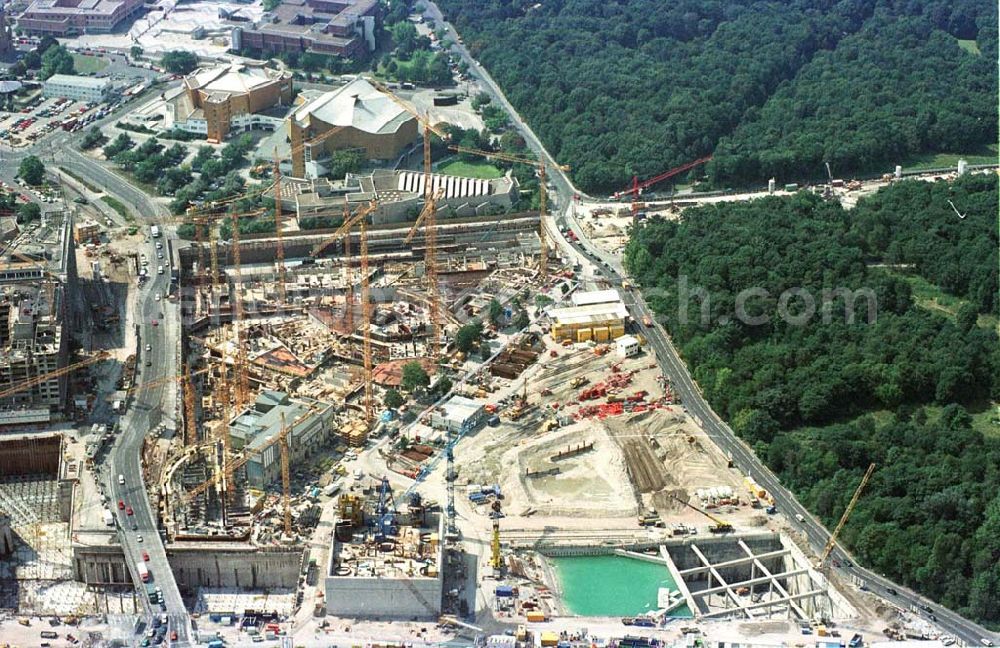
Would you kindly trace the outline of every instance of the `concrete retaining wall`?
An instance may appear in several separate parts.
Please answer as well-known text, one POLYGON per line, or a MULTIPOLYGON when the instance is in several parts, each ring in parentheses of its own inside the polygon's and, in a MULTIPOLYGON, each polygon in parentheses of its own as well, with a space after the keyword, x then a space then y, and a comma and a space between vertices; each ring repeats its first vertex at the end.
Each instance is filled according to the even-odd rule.
POLYGON ((419 619, 434 618, 440 615, 443 583, 441 578, 383 578, 327 577, 326 582, 327 612, 341 616, 369 618, 419 619))
POLYGON ((178 586, 191 590, 197 587, 229 587, 247 589, 282 588, 296 588, 301 570, 302 549, 256 549, 252 548, 228 549, 214 545, 210 548, 173 548, 168 546, 168 558, 178 586))

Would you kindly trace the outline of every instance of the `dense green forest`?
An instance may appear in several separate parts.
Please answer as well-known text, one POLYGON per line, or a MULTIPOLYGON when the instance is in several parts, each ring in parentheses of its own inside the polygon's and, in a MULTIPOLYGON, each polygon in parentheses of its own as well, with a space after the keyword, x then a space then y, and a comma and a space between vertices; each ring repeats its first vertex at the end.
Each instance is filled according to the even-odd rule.
POLYGON ((996 140, 996 4, 966 0, 792 0, 785 2, 742 0, 687 0, 665 3, 654 0, 494 0, 472 3, 461 0, 440 0, 439 4, 462 33, 471 52, 485 65, 549 150, 562 163, 570 164, 575 182, 586 192, 606 192, 623 188, 634 173, 642 179, 712 152, 717 156, 707 169, 716 184, 760 182, 776 174, 783 180, 823 176, 827 160, 840 176, 873 169, 887 170, 907 156, 929 152, 965 152, 996 140), (977 42, 979 54, 960 48, 959 39, 977 42))
POLYGON ((874 460, 880 468, 852 520, 844 541, 870 565, 981 621, 1000 624, 1000 496, 1000 426, 988 437, 972 430, 969 413, 1000 399, 1000 357, 996 329, 978 316, 995 311, 997 289, 997 177, 977 174, 949 183, 901 182, 861 201, 852 211, 803 192, 792 197, 705 206, 685 212, 682 221, 653 220, 634 235, 626 250, 626 265, 661 316, 711 404, 826 523, 835 522, 865 467, 874 460), (926 308, 915 302, 905 272, 914 273, 963 302, 954 314, 926 308), (740 317, 736 305, 749 288, 758 290, 745 301, 746 316, 740 317), (875 316, 870 318, 864 294, 874 296, 875 316), (782 294, 791 295, 786 305, 791 317, 782 317, 782 294), (794 320, 809 312, 808 298, 814 299, 814 316, 794 320), (853 323, 848 321, 848 302, 855 304, 853 323), (951 204, 967 216, 960 220, 951 204))

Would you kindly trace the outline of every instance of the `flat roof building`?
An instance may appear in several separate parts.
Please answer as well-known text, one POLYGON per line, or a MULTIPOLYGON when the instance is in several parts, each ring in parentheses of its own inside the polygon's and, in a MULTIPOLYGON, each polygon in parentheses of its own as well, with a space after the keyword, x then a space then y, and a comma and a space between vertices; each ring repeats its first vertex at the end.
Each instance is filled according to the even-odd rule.
POLYGON ((467 433, 473 431, 485 422, 485 402, 456 395, 432 412, 430 421, 433 428, 445 430, 455 433, 467 433))
POLYGON ((548 313, 552 321, 551 334, 556 341, 569 340, 575 342, 584 342, 592 340, 599 342, 605 342, 616 339, 624 334, 624 326, 629 313, 622 301, 610 302, 550 309, 548 313))
MULTIPOLYGON (((299 219, 341 208, 346 200, 350 209, 356 209, 373 200, 378 204, 370 220, 374 224, 401 222, 413 219, 414 214, 420 210, 424 201, 424 174, 415 171, 379 169, 368 175, 349 175, 342 181, 314 180, 294 185, 294 204, 287 207, 294 208, 299 219)), ((446 216, 469 217, 501 213, 511 209, 519 198, 520 188, 518 180, 511 174, 492 179, 476 179, 435 173, 431 175, 432 192, 441 196, 436 203, 438 214, 446 216)), ((322 162, 312 161, 308 167, 321 172, 322 162)), ((293 186, 291 181, 285 185, 293 186)))
POLYGON ((238 23, 231 32, 231 50, 237 52, 248 50, 258 50, 263 53, 286 52, 310 52, 349 57, 361 56, 375 50, 375 39, 382 16, 380 3, 376 0, 285 0, 255 23, 238 23))
POLYGON ((418 135, 417 119, 390 97, 377 89, 364 78, 359 78, 336 90, 324 93, 301 106, 287 120, 288 134, 292 149, 292 176, 299 178, 307 177, 307 163, 330 152, 342 149, 360 149, 367 160, 395 160, 403 150, 415 141, 418 135), (331 133, 327 138, 319 138, 326 133, 331 133))
POLYGON ((614 302, 621 302, 621 297, 617 290, 613 289, 606 290, 586 291, 576 291, 571 296, 571 301, 574 306, 581 306, 614 302))
POLYGON ((47 98, 60 97, 77 101, 94 102, 100 102, 104 100, 111 94, 113 87, 110 79, 93 77, 59 74, 55 74, 43 82, 43 96, 47 98))
POLYGON ((277 443, 271 443, 281 433, 283 424, 289 427, 288 445, 292 461, 300 461, 316 452, 330 440, 333 426, 334 405, 316 400, 304 398, 293 400, 285 392, 267 391, 260 394, 252 405, 230 422, 229 431, 232 447, 236 450, 243 448, 258 449, 268 446, 261 452, 255 454, 246 465, 247 482, 254 488, 263 488, 280 479, 280 450, 277 443))
POLYGON ((17 20, 17 28, 23 32, 33 34, 45 34, 61 36, 70 36, 91 33, 109 33, 122 22, 137 15, 143 7, 143 0, 34 0, 17 20))

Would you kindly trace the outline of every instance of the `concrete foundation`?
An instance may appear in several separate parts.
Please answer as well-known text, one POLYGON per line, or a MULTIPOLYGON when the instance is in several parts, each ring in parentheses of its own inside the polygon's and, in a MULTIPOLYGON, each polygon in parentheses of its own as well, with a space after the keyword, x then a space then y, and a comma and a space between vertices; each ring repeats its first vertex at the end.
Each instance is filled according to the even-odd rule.
POLYGON ((167 554, 178 587, 191 591, 199 587, 223 587, 243 589, 296 588, 302 570, 303 550, 299 548, 257 547, 246 545, 234 546, 214 543, 206 546, 192 547, 167 546, 167 554))
MULTIPOLYGON (((434 563, 425 566, 431 570, 428 574, 359 576, 355 575, 338 575, 339 562, 337 558, 339 542, 334 541, 325 581, 327 614, 363 618, 396 619, 438 619, 442 610, 443 582, 442 568, 444 553, 443 545, 439 543, 434 563)), ((437 524, 437 538, 444 537, 444 518, 440 515, 437 524)))

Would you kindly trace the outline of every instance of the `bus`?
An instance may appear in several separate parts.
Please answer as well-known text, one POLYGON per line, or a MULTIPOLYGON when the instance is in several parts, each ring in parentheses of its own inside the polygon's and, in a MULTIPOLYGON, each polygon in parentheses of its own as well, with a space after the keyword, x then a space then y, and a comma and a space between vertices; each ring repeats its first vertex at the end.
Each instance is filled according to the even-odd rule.
POLYGON ((150 576, 149 570, 144 562, 137 562, 137 571, 143 583, 149 582, 150 576))

